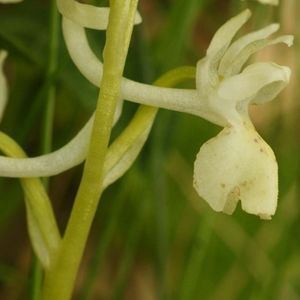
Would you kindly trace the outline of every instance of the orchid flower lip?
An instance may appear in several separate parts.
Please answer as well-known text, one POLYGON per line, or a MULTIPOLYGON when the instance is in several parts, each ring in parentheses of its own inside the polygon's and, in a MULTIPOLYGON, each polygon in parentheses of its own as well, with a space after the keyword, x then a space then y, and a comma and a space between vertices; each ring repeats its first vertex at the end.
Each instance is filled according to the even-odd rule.
POLYGON ((199 195, 216 211, 222 211, 229 214, 233 213, 239 200, 241 199, 242 209, 249 213, 258 215, 265 219, 269 219, 276 212, 278 192, 278 180, 276 159, 272 150, 257 133, 254 128, 241 126, 232 126, 224 129, 215 137, 210 140, 203 145, 198 153, 194 168, 194 186, 199 195), (226 172, 216 172, 216 170, 226 170, 226 172))

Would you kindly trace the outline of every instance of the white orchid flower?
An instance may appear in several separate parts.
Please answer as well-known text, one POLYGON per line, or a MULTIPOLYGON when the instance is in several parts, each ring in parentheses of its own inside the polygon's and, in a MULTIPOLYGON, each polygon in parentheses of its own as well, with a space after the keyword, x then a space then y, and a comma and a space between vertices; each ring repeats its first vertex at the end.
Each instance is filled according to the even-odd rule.
POLYGON ((264 219, 270 219, 275 212, 277 204, 278 184, 277 163, 273 151, 259 135, 252 124, 248 114, 248 104, 259 104, 272 100, 289 82, 290 72, 289 68, 277 65, 271 62, 252 64, 240 72, 244 64, 252 53, 267 45, 282 42, 290 46, 293 40, 293 36, 285 36, 272 40, 267 41, 265 38, 278 29, 278 25, 274 24, 267 27, 262 30, 246 35, 230 45, 233 36, 249 17, 249 11, 245 11, 225 24, 215 35, 207 51, 207 56, 198 63, 197 86, 199 93, 207 103, 207 109, 215 114, 216 119, 221 118, 226 123, 225 127, 218 135, 207 142, 201 147, 194 165, 194 186, 200 196, 207 201, 214 210, 230 214, 234 211, 239 200, 244 210, 249 213, 258 215, 264 219))
MULTIPOLYGON (((135 102, 193 114, 199 116, 225 128, 219 135, 202 146, 195 162, 194 185, 197 191, 210 205, 214 210, 232 213, 238 200, 242 200, 242 208, 248 212, 259 215, 263 218, 270 218, 275 212, 277 200, 277 164, 271 149, 259 136, 255 130, 248 116, 248 105, 253 104, 259 104, 273 99, 288 84, 290 73, 289 69, 270 62, 253 64, 244 69, 243 67, 250 55, 269 45, 282 42, 290 46, 293 40, 292 36, 284 36, 274 39, 267 39, 270 35, 278 30, 279 26, 274 24, 244 36, 231 44, 232 40, 239 28, 250 18, 250 11, 247 10, 230 20, 217 31, 207 51, 207 56, 198 62, 197 67, 196 89, 185 89, 163 88, 140 83, 124 78, 121 89, 123 98, 135 102)), ((25 160, 4 158, 0 157, 0 174, 13 177, 32 176, 49 176, 63 171, 82 161, 85 156, 91 128, 91 120, 69 144, 53 153, 35 158, 25 160)), ((64 8, 60 5, 61 12, 68 16, 63 18, 63 26, 64 36, 68 50, 73 61, 83 75, 98 87, 102 76, 102 64, 89 47, 83 26, 93 28, 102 26, 89 24, 83 17, 79 20, 67 14, 64 8)))

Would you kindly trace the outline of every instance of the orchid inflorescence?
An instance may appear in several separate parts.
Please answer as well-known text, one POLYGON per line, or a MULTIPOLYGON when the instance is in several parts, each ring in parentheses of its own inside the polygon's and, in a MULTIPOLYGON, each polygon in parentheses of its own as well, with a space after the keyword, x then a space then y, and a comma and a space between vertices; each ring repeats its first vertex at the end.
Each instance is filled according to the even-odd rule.
MULTIPOLYGON (((294 37, 287 35, 268 40, 268 37, 279 29, 279 24, 272 24, 260 30, 247 34, 232 42, 237 32, 250 17, 250 11, 246 10, 225 23, 215 34, 206 52, 206 56, 196 64, 196 89, 186 89, 168 88, 145 84, 123 78, 121 88, 122 98, 137 103, 196 115, 224 128, 218 135, 202 145, 196 159, 194 167, 194 186, 199 195, 215 210, 231 214, 240 199, 243 208, 246 212, 258 215, 264 219, 269 219, 275 212, 277 203, 278 187, 277 163, 273 151, 255 130, 248 113, 249 104, 260 104, 273 100, 288 83, 290 76, 290 68, 270 62, 254 63, 244 67, 251 55, 269 45, 281 43, 291 46, 294 37)), ((103 71, 102 63, 91 50, 85 34, 85 27, 104 31, 108 25, 109 8, 99 8, 69 0, 57 0, 58 8, 63 17, 63 35, 71 58, 83 76, 98 87, 103 71)), ((0 176, 13 177, 36 177, 56 175, 84 161, 87 154, 93 121, 93 116, 75 137, 63 147, 49 154, 31 158, 22 158, 0 157, 0 176)), ((123 141, 123 150, 113 147, 109 148, 104 167, 105 173, 104 188, 117 179, 130 167, 140 151, 147 138, 152 125, 153 119, 129 142, 123 141)), ((0 72, 0 118, 4 109, 7 96, 5 76, 0 72)), ((122 111, 122 100, 120 100, 119 109, 115 116, 116 123, 122 111)), ((0 66, 1 68, 6 54, 2 51, 0 55, 0 66)), ((137 11, 135 21, 136 25, 141 22, 141 17, 137 11)))

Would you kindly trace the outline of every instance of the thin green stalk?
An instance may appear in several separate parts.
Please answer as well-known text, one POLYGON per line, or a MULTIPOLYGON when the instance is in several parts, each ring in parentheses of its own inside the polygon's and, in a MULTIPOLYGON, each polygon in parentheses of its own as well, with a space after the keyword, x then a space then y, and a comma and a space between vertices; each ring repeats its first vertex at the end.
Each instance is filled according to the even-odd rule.
MULTIPOLYGON (((55 74, 57 69, 58 55, 59 31, 59 16, 56 5, 56 0, 51 0, 50 3, 49 28, 49 35, 48 62, 46 72, 45 82, 46 90, 46 101, 44 109, 44 114, 42 130, 41 146, 42 150, 42 155, 50 152, 52 148, 52 141, 53 125, 55 105, 56 93, 56 87, 54 79, 55 74)), ((31 283, 30 294, 30 300, 40 300, 41 296, 41 292, 43 277, 44 272, 41 264, 33 252, 32 275, 33 275, 31 283)), ((49 178, 43 178, 43 183, 46 190, 48 190, 49 178)))
POLYGON ((103 171, 103 167, 107 151, 115 109, 120 97, 120 89, 123 71, 127 54, 132 31, 137 4, 138 0, 113 0, 111 6, 107 34, 107 38, 104 53, 104 62, 103 75, 100 92, 97 105, 89 150, 84 168, 82 180, 78 191, 58 257, 56 263, 46 273, 43 295, 43 300, 65 300, 70 299, 75 281, 77 272, 92 223, 102 191, 103 171))

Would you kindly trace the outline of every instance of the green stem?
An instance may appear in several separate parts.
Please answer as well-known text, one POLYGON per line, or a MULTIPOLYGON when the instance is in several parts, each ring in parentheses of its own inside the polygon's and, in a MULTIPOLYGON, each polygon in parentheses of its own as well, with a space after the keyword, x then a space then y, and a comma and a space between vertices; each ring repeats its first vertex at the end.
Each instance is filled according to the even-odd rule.
POLYGON ((43 295, 43 300, 65 300, 70 299, 75 281, 77 272, 91 226, 98 204, 102 191, 103 171, 103 167, 107 151, 115 109, 120 97, 120 89, 123 71, 130 41, 137 5, 137 0, 115 0, 111 2, 111 7, 107 32, 107 38, 104 53, 104 61, 103 76, 95 116, 90 145, 84 168, 82 180, 79 188, 67 227, 66 231, 56 263, 46 273, 43 295))

